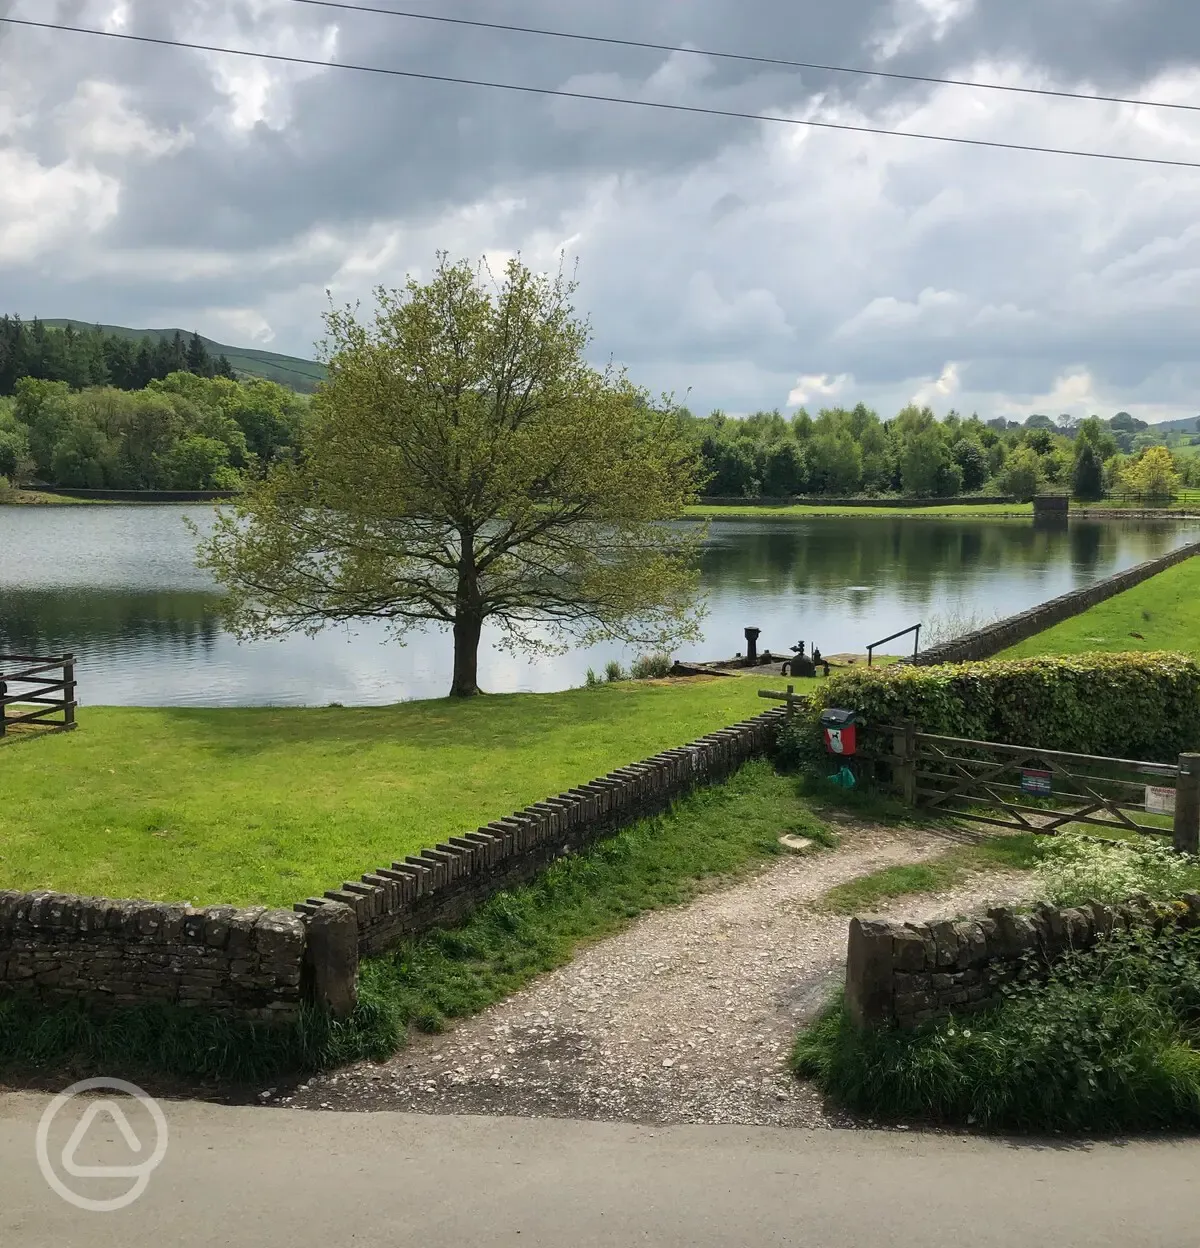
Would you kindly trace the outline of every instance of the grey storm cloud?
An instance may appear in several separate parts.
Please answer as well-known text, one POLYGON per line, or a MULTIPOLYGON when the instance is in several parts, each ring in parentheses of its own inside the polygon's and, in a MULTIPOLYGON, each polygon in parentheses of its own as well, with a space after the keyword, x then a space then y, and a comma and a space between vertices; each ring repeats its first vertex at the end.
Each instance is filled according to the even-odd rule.
MULTIPOLYGON (((464 255, 521 253, 548 265, 561 250, 580 259, 581 301, 593 320, 597 356, 626 362, 639 381, 730 410, 864 400, 888 409, 916 396, 936 406, 1007 410, 1046 403, 1115 405, 1175 416, 1197 406, 1190 355, 1200 320, 1200 173, 925 144, 321 69, 10 27, 0 29, 0 300, 11 310, 136 324, 181 322, 220 338, 309 353, 326 295, 351 299, 427 266, 439 246, 464 255)), ((270 0, 0 0, 2 13, 295 56, 727 109, 1200 161, 1200 116, 1046 100, 448 26, 270 0)), ((512 0, 502 20, 652 41, 916 73, 1200 101, 1200 9, 1182 0, 877 0, 831 5, 828 0, 582 3, 512 0)), ((458 0, 453 16, 498 20, 495 4, 458 0)))

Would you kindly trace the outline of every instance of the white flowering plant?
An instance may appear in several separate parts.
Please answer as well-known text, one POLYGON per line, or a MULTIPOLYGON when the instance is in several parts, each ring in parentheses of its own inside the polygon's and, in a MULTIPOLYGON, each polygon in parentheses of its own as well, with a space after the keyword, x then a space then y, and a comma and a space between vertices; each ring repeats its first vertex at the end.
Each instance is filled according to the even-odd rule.
POLYGON ((1104 842, 1078 834, 1064 833, 1047 841, 1034 871, 1038 895, 1053 904, 1070 906, 1089 901, 1120 903, 1139 893, 1158 900, 1176 899, 1183 892, 1195 887, 1200 879, 1200 862, 1149 839, 1137 842, 1104 842))

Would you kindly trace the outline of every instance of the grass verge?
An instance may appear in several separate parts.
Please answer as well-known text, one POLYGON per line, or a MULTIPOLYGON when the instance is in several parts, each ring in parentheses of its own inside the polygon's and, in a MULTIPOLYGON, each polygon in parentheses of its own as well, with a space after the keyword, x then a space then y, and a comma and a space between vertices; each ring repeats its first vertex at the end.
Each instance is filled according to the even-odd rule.
POLYGON ((567 962, 578 947, 617 931, 646 911, 683 903, 720 880, 740 874, 782 852, 777 837, 790 830, 823 844, 832 844, 830 833, 797 796, 795 779, 777 775, 765 761, 750 763, 723 785, 694 792, 663 815, 633 824, 582 854, 561 859, 529 885, 495 895, 458 928, 431 931, 362 966, 358 1012, 342 1025, 312 1013, 294 1027, 272 1028, 230 1024, 186 1010, 143 1007, 95 1017, 79 1007, 37 1008, 13 998, 0 1006, 0 1069, 44 1066, 156 1073, 188 1078, 254 1080, 282 1072, 325 1068, 361 1058, 381 1059, 399 1048, 410 1025, 438 1031, 448 1019, 472 1014, 523 986, 538 974, 567 962))
POLYGON ((56 505, 88 505, 99 500, 76 499, 63 495, 11 488, 0 493, 0 505, 29 505, 33 506, 56 505))
POLYGON ((970 874, 992 869, 1031 870, 1041 858, 1038 838, 1031 833, 990 837, 975 844, 957 846, 929 862, 889 867, 836 886, 825 894, 821 902, 823 908, 834 912, 849 914, 868 912, 884 901, 900 896, 945 890, 958 884, 970 874))
POLYGON ((1200 558, 1192 558, 1164 571, 1146 581, 1024 641, 996 656, 1001 659, 1018 659, 1046 655, 1073 655, 1091 652, 1181 651, 1200 658, 1200 558))
POLYGON ((761 712, 769 705, 757 697, 760 681, 700 677, 676 681, 628 682, 543 695, 494 695, 463 701, 439 700, 360 708, 102 708, 81 710, 79 730, 0 751, 0 888, 212 903, 287 905, 611 770, 761 712))
POLYGON ((797 1039, 792 1067, 846 1107, 879 1118, 1030 1131, 1127 1131, 1200 1126, 1200 932, 1171 929, 1158 936, 1149 927, 1113 936, 1092 951, 1068 955, 1054 967, 1048 979, 1022 982, 995 1008, 961 1021, 952 1018, 912 1032, 893 1029, 858 1030, 849 1023, 840 1000, 797 1039))

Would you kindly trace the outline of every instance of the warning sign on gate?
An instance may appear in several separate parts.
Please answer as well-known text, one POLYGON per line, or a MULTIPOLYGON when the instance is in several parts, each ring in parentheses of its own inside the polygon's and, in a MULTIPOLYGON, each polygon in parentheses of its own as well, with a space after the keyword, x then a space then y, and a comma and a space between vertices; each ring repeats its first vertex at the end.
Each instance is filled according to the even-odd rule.
POLYGON ((1052 773, 1046 770, 1023 768, 1021 774, 1021 788, 1023 793, 1038 795, 1049 795, 1052 791, 1052 773))
POLYGON ((1145 786, 1145 809, 1147 813, 1174 814, 1176 792, 1174 788, 1155 786, 1145 786))

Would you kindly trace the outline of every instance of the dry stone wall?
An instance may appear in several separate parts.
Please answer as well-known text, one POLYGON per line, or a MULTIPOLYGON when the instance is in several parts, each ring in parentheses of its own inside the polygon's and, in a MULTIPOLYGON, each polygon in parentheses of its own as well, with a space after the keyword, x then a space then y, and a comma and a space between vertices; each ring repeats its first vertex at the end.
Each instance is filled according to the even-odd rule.
POLYGON ((1119 906, 1094 903, 1061 910, 1042 904, 1026 915, 1004 908, 992 908, 982 920, 912 923, 873 918, 854 918, 849 925, 845 1005, 852 1021, 859 1027, 895 1025, 907 1029, 949 1014, 967 1014, 990 1006, 1023 966, 1048 968, 1068 950, 1086 950, 1111 930, 1146 922, 1176 922, 1184 926, 1200 926, 1200 894, 1186 894, 1182 900, 1162 908, 1142 900, 1119 906))
POLYGON ((305 925, 292 911, 218 906, 196 909, 186 905, 90 898, 47 892, 0 892, 0 990, 27 992, 44 999, 76 997, 94 1004, 127 1005, 155 1001, 255 1019, 289 1021, 297 1016, 301 1003, 306 937, 305 925))

